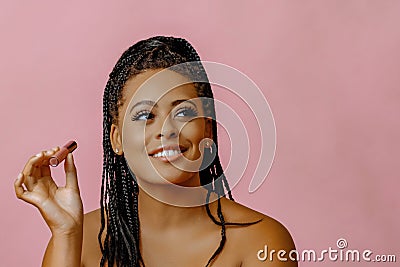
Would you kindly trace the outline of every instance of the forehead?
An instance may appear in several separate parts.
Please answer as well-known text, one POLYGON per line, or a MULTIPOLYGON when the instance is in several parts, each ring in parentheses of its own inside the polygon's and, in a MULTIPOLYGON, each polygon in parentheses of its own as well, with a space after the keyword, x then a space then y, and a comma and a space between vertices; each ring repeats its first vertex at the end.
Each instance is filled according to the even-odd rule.
POLYGON ((176 72, 166 69, 159 69, 155 70, 147 70, 135 76, 127 81, 124 87, 124 103, 125 109, 130 104, 143 100, 151 100, 155 102, 161 101, 164 99, 178 97, 196 98, 197 94, 196 89, 188 78, 176 72))

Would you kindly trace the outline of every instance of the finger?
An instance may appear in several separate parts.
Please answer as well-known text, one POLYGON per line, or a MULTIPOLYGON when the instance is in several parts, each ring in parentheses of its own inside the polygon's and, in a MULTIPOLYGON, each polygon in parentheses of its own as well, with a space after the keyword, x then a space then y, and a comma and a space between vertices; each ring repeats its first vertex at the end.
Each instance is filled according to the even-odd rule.
POLYGON ((38 168, 35 166, 33 166, 31 175, 24 175, 24 178, 23 183, 28 191, 32 191, 34 187, 37 182, 39 176, 37 175, 40 175, 38 168))
POLYGON ((49 161, 50 157, 54 155, 59 149, 58 147, 57 147, 50 150, 47 150, 45 154, 45 159, 44 159, 42 164, 44 164, 39 168, 41 168, 41 172, 42 176, 38 179, 38 184, 42 179, 46 179, 46 181, 43 181, 48 185, 46 186, 58 188, 58 186, 53 179, 51 175, 51 172, 49 164, 50 164, 49 161))
POLYGON ((32 175, 33 171, 33 167, 36 166, 41 163, 41 160, 43 160, 43 152, 45 151, 42 151, 37 154, 31 157, 27 162, 23 169, 23 173, 25 176, 32 175))
POLYGON ((14 187, 17 198, 34 205, 37 206, 35 200, 32 196, 30 192, 25 190, 23 186, 24 177, 23 173, 20 173, 14 183, 14 187))
POLYGON ((64 168, 66 176, 66 188, 74 189, 79 191, 79 189, 77 177, 77 172, 72 153, 69 153, 64 163, 64 168))
MULTIPOLYGON (((41 152, 31 157, 26 164, 22 172, 25 176, 24 183, 29 191, 31 191, 33 187, 37 182, 38 179, 42 178, 43 175, 41 167, 47 163, 49 159, 50 156, 46 155, 46 151, 41 151, 41 152)), ((52 149, 56 152, 60 149, 59 148, 58 146, 52 149)))
POLYGON ((49 164, 49 159, 60 149, 57 147, 54 148, 49 150, 48 149, 45 153, 44 158, 42 162, 41 169, 41 173, 43 177, 46 176, 51 176, 51 172, 49 164))
POLYGON ((24 167, 22 172, 24 176, 24 183, 29 191, 30 190, 31 190, 34 185, 37 181, 37 175, 38 175, 42 174, 38 172, 37 168, 35 168, 43 158, 43 151, 31 157, 28 161, 24 167))
POLYGON ((42 178, 41 165, 35 165, 31 168, 33 168, 32 175, 31 173, 30 177, 34 183, 35 184, 39 178, 40 180, 41 176, 42 178))
MULTIPOLYGON (((33 187, 37 182, 37 181, 43 177, 42 170, 43 163, 46 159, 46 151, 41 151, 39 154, 40 156, 38 161, 32 165, 32 173, 28 178, 29 181, 31 182, 29 187, 33 187)), ((27 190, 31 191, 30 189, 27 190)))
POLYGON ((24 174, 20 173, 14 183, 14 189, 17 197, 20 198, 20 197, 24 192, 25 191, 22 185, 23 183, 23 175, 24 174))
POLYGON ((49 164, 49 159, 57 153, 60 149, 58 146, 56 147, 55 147, 51 149, 47 150, 44 156, 44 158, 42 162, 42 165, 47 165, 47 167, 50 163, 49 164))

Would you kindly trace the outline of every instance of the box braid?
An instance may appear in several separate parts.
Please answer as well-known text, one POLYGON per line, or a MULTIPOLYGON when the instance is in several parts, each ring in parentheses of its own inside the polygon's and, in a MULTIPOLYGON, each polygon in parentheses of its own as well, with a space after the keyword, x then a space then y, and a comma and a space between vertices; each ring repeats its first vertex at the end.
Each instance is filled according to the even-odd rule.
MULTIPOLYGON (((104 92, 103 99, 103 167, 101 193, 101 226, 98 237, 102 254, 100 266, 111 266, 115 263, 119 267, 136 267, 145 266, 139 247, 140 227, 138 215, 138 198, 139 190, 136 178, 130 171, 123 155, 115 154, 111 146, 110 135, 111 123, 118 124, 118 109, 124 104, 123 89, 127 80, 148 69, 169 68, 173 69, 175 65, 191 62, 190 68, 176 67, 176 71, 204 82, 194 82, 198 96, 213 99, 213 94, 205 71, 200 61, 200 57, 191 44, 182 38, 155 36, 138 42, 127 49, 117 62, 109 76, 104 92), (104 237, 104 244, 101 238, 104 237)), ((206 267, 210 265, 222 250, 226 241, 226 225, 251 225, 260 221, 244 223, 235 223, 225 222, 219 197, 225 196, 225 189, 230 199, 234 200, 222 168, 218 154, 217 125, 215 119, 215 112, 214 101, 206 101, 203 105, 206 115, 212 117, 212 129, 216 155, 211 165, 200 169, 200 181, 202 186, 208 190, 206 201, 206 209, 208 215, 214 223, 221 227, 221 240, 219 246, 208 261, 206 267), (218 206, 217 211, 219 221, 211 214, 209 206, 209 197, 212 192, 218 194, 218 206)))

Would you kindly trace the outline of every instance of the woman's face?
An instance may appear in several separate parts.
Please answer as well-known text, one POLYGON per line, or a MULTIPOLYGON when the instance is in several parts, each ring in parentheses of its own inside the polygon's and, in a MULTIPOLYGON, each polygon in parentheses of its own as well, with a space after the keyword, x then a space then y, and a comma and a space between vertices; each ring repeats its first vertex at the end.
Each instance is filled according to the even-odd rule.
POLYGON ((119 111, 119 126, 113 125, 111 131, 111 138, 114 150, 117 147, 122 151, 132 171, 140 182, 155 184, 171 184, 186 186, 200 186, 198 171, 202 160, 202 154, 204 150, 205 138, 211 138, 211 121, 205 118, 201 100, 198 96, 194 85, 185 77, 173 71, 157 69, 159 70, 148 70, 128 80, 123 91, 124 102, 119 111))

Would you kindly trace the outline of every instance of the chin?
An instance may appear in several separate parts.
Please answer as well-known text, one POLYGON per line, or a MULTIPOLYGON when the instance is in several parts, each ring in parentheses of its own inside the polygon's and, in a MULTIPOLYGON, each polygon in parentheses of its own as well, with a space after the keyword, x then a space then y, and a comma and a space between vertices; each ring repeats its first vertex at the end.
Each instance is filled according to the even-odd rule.
POLYGON ((166 174, 164 170, 164 173, 154 174, 150 176, 149 177, 148 175, 146 179, 140 179, 149 184, 158 185, 170 185, 172 184, 182 186, 189 186, 195 184, 197 184, 193 175, 189 173, 184 173, 181 171, 177 171, 173 172, 171 171, 167 173, 166 174))

